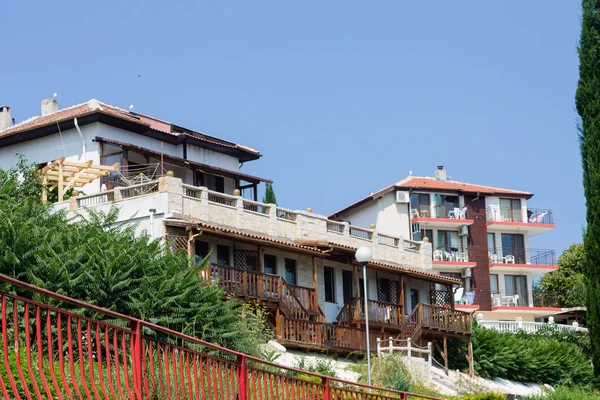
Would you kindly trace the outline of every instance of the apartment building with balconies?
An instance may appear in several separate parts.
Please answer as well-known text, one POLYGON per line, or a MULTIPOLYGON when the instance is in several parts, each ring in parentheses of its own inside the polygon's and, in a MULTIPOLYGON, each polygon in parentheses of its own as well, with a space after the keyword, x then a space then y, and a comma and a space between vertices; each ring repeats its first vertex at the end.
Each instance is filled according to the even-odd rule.
POLYGON ((45 173, 59 174, 66 187, 90 174, 90 179, 67 199, 62 192, 53 208, 71 213, 106 212, 115 207, 119 208, 119 223, 135 223, 137 234, 163 240, 172 251, 186 251, 193 263, 208 256, 210 264, 204 277, 228 293, 249 301, 259 301, 267 307, 279 341, 287 346, 349 352, 365 348, 364 319, 367 311, 373 329, 369 338, 375 350, 375 339, 394 336, 416 340, 449 337, 468 338, 471 330, 471 313, 455 309, 450 289, 461 281, 438 273, 434 270, 432 244, 406 236, 386 234, 374 228, 371 221, 364 225, 334 220, 308 210, 294 210, 257 201, 258 184, 271 181, 244 173, 241 166, 262 157, 257 150, 198 132, 160 119, 93 100, 60 110, 55 97, 42 103, 42 116, 12 125, 9 107, 0 110, 0 167, 7 168, 16 162, 15 153, 21 153, 30 161, 37 162, 45 173), (373 259, 367 266, 367 294, 362 288, 362 268, 354 258, 355 250, 364 246, 371 248, 373 259), (363 306, 365 296, 368 300, 368 311, 363 306), (91 171, 102 176, 94 180, 91 171))
MULTIPOLYGON (((442 275, 459 279, 464 283, 453 291, 457 308, 465 310, 478 310, 484 314, 493 312, 494 316, 485 318, 514 320, 518 316, 527 322, 559 310, 547 297, 537 299, 533 292, 533 279, 539 275, 558 269, 554 250, 530 248, 529 238, 555 228, 551 210, 533 208, 528 205, 534 194, 526 192, 460 182, 448 179, 446 170, 439 166, 433 177, 422 177, 410 176, 331 215, 330 218, 353 224, 374 223, 379 234, 404 236, 418 242, 428 242, 432 244, 432 262, 434 269, 442 275)), ((447 288, 436 285, 431 288, 431 302, 435 305, 436 297, 447 288)))

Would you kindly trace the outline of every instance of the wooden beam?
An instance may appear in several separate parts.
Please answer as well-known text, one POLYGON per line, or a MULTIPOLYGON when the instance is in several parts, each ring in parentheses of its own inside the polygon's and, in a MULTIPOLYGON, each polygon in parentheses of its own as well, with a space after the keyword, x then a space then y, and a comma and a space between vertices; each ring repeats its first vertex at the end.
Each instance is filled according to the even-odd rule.
POLYGON ((47 202, 47 188, 48 180, 47 182, 47 177, 44 173, 44 175, 42 175, 42 197, 41 199, 43 203, 47 202))
POLYGON ((448 363, 447 344, 447 338, 445 335, 443 338, 444 356, 445 354, 444 361, 444 369, 447 376, 448 374, 448 363))
POLYGON ((317 272, 316 257, 314 256, 312 256, 312 272, 313 288, 316 292, 317 290, 317 272))
MULTIPOLYGON (((60 202, 64 200, 64 195, 63 186, 64 188, 63 174, 62 161, 58 163, 58 201, 60 202)), ((64 157, 61 159, 64 160, 64 157)))
POLYGON ((399 286, 400 284, 400 304, 402 307, 402 313, 401 315, 402 323, 405 323, 405 316, 406 314, 405 301, 404 282, 403 277, 404 276, 400 275, 399 286))
POLYGON ((470 339, 468 343, 469 361, 469 372, 471 377, 475 376, 474 375, 474 369, 473 350, 472 342, 470 339))
POLYGON ((359 277, 358 276, 358 268, 357 264, 352 264, 353 266, 353 297, 358 298, 360 298, 359 277))
POLYGON ((262 273, 263 272, 264 272, 262 268, 262 247, 259 243, 259 245, 257 245, 257 271, 262 273))
MULTIPOLYGON (((119 167, 120 163, 116 163, 114 164, 109 166, 101 165, 95 165, 91 168, 99 170, 108 171, 110 172, 115 170, 119 167)), ((64 165, 68 166, 77 167, 87 167, 86 163, 73 162, 69 161, 70 162, 64 162, 64 157, 61 159, 63 159, 64 165)))
POLYGON ((450 301, 451 309, 455 310, 454 297, 454 293, 452 289, 453 289, 451 284, 446 284, 448 285, 445 285, 450 297, 450 301))

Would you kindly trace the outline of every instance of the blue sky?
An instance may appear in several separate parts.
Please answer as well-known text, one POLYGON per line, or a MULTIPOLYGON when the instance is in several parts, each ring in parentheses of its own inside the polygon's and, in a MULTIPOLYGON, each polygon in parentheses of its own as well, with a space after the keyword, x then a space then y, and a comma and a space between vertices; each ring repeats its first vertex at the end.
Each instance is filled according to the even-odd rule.
POLYGON ((553 209, 557 230, 532 238, 531 247, 561 250, 581 239, 585 211, 573 97, 578 79, 576 47, 579 33, 580 1, 505 1, 364 2, 360 1, 295 2, 283 1, 129 1, 110 2, 59 1, 55 2, 9 2, 3 5, 0 103, 9 104, 17 121, 39 114, 40 101, 57 91, 61 108, 93 98, 155 116, 210 134, 259 149, 265 157, 244 166, 245 172, 274 179, 279 205, 296 209, 311 208, 325 215, 406 176, 411 169, 414 175, 432 175, 437 164, 445 164, 451 179, 535 192, 531 206, 553 209))

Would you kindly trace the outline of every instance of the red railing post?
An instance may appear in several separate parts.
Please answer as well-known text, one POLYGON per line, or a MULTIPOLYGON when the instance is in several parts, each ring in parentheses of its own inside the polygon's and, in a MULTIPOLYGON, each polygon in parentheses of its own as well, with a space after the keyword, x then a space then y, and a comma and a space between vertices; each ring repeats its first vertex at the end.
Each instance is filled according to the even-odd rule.
POLYGON ((322 399, 325 400, 331 400, 332 398, 331 393, 330 380, 328 377, 324 377, 322 378, 323 390, 323 394, 322 399))
POLYGON ((143 368, 142 361, 142 341, 141 324, 137 321, 132 321, 131 324, 133 348, 131 350, 132 360, 133 380, 134 392, 137 399, 143 399, 143 383, 142 372, 143 368))
POLYGON ((247 370, 246 361, 246 357, 242 355, 238 355, 236 363, 238 367, 238 393, 237 400, 247 400, 249 391, 248 388, 247 370))

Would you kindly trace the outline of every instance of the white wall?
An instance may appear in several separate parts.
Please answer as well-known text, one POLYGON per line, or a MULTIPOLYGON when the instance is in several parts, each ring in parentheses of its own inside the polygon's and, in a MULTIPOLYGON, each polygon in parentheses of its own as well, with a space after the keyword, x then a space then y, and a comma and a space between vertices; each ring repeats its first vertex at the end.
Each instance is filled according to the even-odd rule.
POLYGON ((352 210, 343 216, 343 219, 350 221, 352 225, 364 227, 369 227, 372 223, 376 224, 376 229, 377 233, 398 237, 410 238, 408 204, 395 204, 395 192, 391 192, 379 199, 367 203, 354 210, 352 210))
MULTIPOLYGON (((94 164, 100 164, 100 144, 93 141, 95 137, 110 139, 149 149, 158 153, 162 152, 166 155, 183 158, 183 146, 170 144, 125 130, 96 122, 80 127, 85 141, 86 153, 84 158, 83 151, 83 141, 76 130, 72 129, 51 135, 5 147, 0 148, 0 168, 7 169, 14 166, 17 160, 15 154, 19 153, 24 155, 28 161, 38 163, 48 162, 65 156, 67 161, 73 161, 80 162, 93 160, 94 164)), ((204 149, 188 144, 188 160, 239 172, 239 160, 235 157, 204 149)), ((99 192, 100 186, 99 179, 91 184, 84 187, 83 192, 88 194, 99 192)), ((225 193, 231 193, 235 189, 233 180, 228 178, 225 181, 225 193)), ((191 176, 179 176, 187 182, 192 182, 191 176)))

